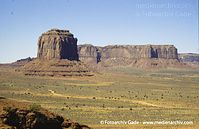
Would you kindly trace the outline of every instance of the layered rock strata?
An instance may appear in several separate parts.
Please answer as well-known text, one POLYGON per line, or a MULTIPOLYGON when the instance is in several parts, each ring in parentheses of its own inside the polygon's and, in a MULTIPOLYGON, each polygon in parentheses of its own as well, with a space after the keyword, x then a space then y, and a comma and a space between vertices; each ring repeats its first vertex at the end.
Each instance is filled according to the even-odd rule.
POLYGON ((103 47, 101 47, 90 45, 79 45, 78 48, 80 58, 89 57, 96 57, 97 55, 97 51, 100 51, 102 59, 103 58, 133 58, 137 59, 144 58, 155 58, 174 59, 178 59, 178 55, 177 50, 173 45, 111 45, 103 47))
POLYGON ((38 59, 34 59, 36 60, 31 61, 25 65, 20 68, 21 69, 22 69, 25 75, 40 76, 92 76, 93 74, 89 69, 86 64, 82 63, 84 62, 76 61, 70 61, 65 59, 59 60, 55 59, 42 61, 38 59))
POLYGON ((86 45, 79 45, 78 48, 79 56, 80 60, 89 64, 98 64, 98 66, 108 67, 117 66, 130 66, 142 68, 148 68, 155 67, 153 68, 168 67, 177 67, 183 65, 179 62, 178 58, 178 54, 177 50, 174 45, 111 45, 103 47, 95 46, 88 44, 84 44, 86 45))

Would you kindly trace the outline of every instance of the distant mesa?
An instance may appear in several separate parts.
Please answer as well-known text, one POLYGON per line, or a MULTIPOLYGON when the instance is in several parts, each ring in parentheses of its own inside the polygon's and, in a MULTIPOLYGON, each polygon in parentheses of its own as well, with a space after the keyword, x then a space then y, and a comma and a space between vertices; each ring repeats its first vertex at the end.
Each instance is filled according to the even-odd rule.
POLYGON ((190 62, 199 63, 199 54, 195 53, 180 53, 179 55, 179 59, 183 62, 190 62))
POLYGON ((87 44, 85 45, 80 45, 78 46, 80 59, 81 58, 84 57, 96 57, 98 50, 101 54, 102 58, 108 59, 109 58, 132 58, 136 59, 145 58, 155 58, 174 59, 178 59, 178 53, 176 48, 172 45, 111 45, 103 47, 94 46, 92 45, 87 44))
POLYGON ((121 45, 109 45, 104 47, 94 46, 89 44, 85 44, 83 45, 79 45, 78 47, 79 57, 81 61, 86 62, 89 64, 94 64, 97 62, 101 66, 105 67, 120 66, 128 66, 140 68, 158 68, 175 67, 184 66, 184 64, 179 61, 178 56, 177 48, 173 45, 121 45), (100 54, 100 59, 98 59, 99 57, 100 54), (96 61, 99 60, 100 62, 96 61))
POLYGON ((72 34, 67 30, 52 29, 40 35, 38 42, 38 49, 37 58, 35 59, 29 59, 21 60, 15 63, 16 64, 23 64, 23 62, 25 62, 25 64, 20 67, 17 71, 22 71, 26 74, 24 75, 43 76, 91 76, 93 75, 90 71, 86 64, 80 61, 79 60, 77 45, 77 38, 74 38, 72 34), (29 61, 28 64, 24 61, 29 61))
POLYGON ((199 64, 199 54, 197 53, 180 53, 178 56, 180 61, 185 63, 190 66, 198 68, 199 64))

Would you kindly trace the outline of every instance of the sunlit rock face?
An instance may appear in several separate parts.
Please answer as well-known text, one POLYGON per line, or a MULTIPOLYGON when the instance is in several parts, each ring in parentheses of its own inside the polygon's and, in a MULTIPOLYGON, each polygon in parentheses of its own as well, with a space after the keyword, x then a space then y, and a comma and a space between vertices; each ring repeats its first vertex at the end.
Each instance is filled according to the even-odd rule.
POLYGON ((92 57, 96 57, 98 50, 101 54, 102 58, 108 59, 109 58, 131 58, 135 59, 148 58, 154 58, 173 59, 178 59, 178 55, 177 50, 174 45, 111 45, 103 47, 99 47, 90 45, 80 45, 78 46, 79 54, 80 58, 92 57))
POLYGON ((48 59, 46 60, 55 59, 62 59, 75 60, 79 60, 77 49, 77 38, 74 38, 72 34, 67 30, 52 29, 44 33, 39 37, 38 44, 38 50, 37 57, 40 59, 48 59))

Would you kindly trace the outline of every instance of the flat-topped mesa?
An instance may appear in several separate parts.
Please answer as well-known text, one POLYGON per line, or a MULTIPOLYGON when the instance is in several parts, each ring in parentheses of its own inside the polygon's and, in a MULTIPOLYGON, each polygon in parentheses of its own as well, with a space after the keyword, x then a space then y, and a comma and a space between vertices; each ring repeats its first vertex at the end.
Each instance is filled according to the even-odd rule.
POLYGON ((72 34, 67 30, 52 29, 44 33, 39 37, 38 44, 38 50, 37 57, 40 59, 48 59, 46 60, 55 59, 63 59, 74 60, 78 61, 79 59, 77 48, 77 38, 74 38, 72 34))
POLYGON ((78 48, 80 58, 93 57, 95 58, 97 54, 97 52, 98 50, 101 54, 101 58, 107 59, 110 58, 132 58, 136 59, 147 58, 154 58, 173 59, 178 59, 178 55, 177 50, 174 46, 175 45, 111 45, 103 47, 98 47, 90 45, 79 45, 78 48))

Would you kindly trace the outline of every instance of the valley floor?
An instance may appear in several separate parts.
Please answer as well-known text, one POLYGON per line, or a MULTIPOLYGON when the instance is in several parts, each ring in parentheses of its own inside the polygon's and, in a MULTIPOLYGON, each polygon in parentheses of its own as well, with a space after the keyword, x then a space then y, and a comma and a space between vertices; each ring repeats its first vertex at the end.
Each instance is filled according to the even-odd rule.
POLYGON ((153 129, 165 129, 169 128, 174 129, 185 129, 197 128, 199 124, 199 70, 174 69, 146 71, 125 67, 127 68, 122 67, 112 68, 105 71, 102 71, 91 77, 43 77, 25 76, 21 73, 17 72, 13 68, 2 66, 0 68, 0 96, 3 97, 25 102, 29 102, 39 104, 43 107, 49 110, 71 119, 90 126, 90 127, 102 129, 104 128, 113 129, 117 128, 120 129, 127 128, 131 129, 136 128, 153 129), (149 122, 177 122, 188 122, 185 124, 153 124, 149 122), (120 121, 127 122, 130 120, 139 122, 139 124, 128 124, 122 123, 116 124, 114 123, 110 124, 110 122, 116 122, 120 121))

